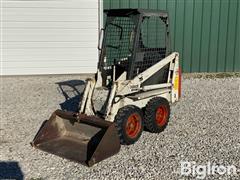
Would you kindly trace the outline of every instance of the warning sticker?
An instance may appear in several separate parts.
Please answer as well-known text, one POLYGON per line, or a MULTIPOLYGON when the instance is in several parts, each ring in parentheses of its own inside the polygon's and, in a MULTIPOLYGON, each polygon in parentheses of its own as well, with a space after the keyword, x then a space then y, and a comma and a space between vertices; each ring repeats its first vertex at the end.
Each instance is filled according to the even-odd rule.
POLYGON ((177 76, 176 74, 174 81, 174 90, 178 90, 179 78, 178 74, 177 76))

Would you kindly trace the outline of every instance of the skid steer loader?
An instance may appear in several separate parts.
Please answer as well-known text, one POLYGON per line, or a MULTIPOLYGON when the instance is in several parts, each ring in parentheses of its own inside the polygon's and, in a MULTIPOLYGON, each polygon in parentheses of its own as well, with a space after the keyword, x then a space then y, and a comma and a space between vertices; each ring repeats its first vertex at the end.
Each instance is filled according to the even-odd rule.
POLYGON ((120 144, 124 144, 129 145, 135 143, 140 137, 144 127, 149 131, 154 133, 158 133, 164 130, 168 123, 170 112, 170 108, 169 104, 179 100, 181 92, 181 72, 179 66, 179 53, 170 51, 169 24, 168 13, 164 11, 159 11, 135 9, 114 9, 112 10, 106 10, 106 22, 105 27, 101 32, 100 44, 99 48, 100 52, 100 57, 98 63, 98 68, 95 78, 91 78, 87 79, 85 88, 78 112, 68 112, 60 110, 56 110, 49 119, 43 123, 31 144, 35 147, 44 151, 90 166, 117 153, 120 149, 120 144))

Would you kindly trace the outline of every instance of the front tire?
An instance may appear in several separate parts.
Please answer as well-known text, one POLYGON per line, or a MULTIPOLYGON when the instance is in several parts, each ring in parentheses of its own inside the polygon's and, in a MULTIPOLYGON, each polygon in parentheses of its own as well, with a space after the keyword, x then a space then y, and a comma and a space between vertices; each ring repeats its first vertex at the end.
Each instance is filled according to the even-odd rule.
POLYGON ((115 117, 115 122, 117 127, 118 133, 120 140, 121 144, 129 145, 135 143, 140 137, 142 133, 143 129, 143 117, 141 109, 133 105, 129 105, 120 109, 115 117))
POLYGON ((168 123, 170 115, 170 108, 169 103, 165 98, 159 97, 155 97, 150 100, 146 106, 144 119, 144 123, 147 130, 154 133, 159 133, 163 131, 166 127, 168 123))

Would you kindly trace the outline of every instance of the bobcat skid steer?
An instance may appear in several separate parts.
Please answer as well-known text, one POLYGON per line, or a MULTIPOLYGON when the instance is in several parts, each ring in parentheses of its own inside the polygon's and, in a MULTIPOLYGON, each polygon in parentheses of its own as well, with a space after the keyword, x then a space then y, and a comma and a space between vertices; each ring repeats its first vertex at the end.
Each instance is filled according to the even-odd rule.
POLYGON ((169 104, 178 101, 180 97, 181 87, 181 72, 179 66, 179 53, 170 51, 169 24, 168 13, 164 11, 159 11, 135 9, 115 9, 113 10, 106 10, 106 22, 105 27, 101 32, 100 44, 99 48, 100 52, 100 57, 98 63, 98 68, 95 78, 87 79, 85 88, 78 113, 56 110, 52 115, 49 120, 44 122, 31 144, 34 147, 53 154, 90 166, 117 153, 120 149, 120 144, 130 145, 136 142, 140 137, 144 127, 149 131, 154 133, 158 133, 164 130, 168 123, 170 112, 170 108, 169 104))

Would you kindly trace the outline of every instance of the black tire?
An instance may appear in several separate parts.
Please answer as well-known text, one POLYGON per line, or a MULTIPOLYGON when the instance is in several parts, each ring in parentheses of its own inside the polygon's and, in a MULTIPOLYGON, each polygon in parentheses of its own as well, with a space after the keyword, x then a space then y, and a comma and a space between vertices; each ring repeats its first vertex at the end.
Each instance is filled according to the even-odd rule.
POLYGON ((142 110, 139 108, 133 105, 129 105, 124 107, 123 107, 120 109, 115 117, 115 122, 117 127, 118 133, 120 139, 120 143, 125 145, 129 145, 135 143, 140 137, 142 133, 143 129, 143 119, 142 110), (132 129, 132 124, 134 124, 132 129), (134 123, 131 122, 134 121, 134 123))
POLYGON ((147 104, 145 109, 144 124, 146 129, 153 133, 159 133, 163 131, 166 127, 169 121, 170 113, 170 108, 169 103, 165 98, 159 97, 154 97, 156 98, 152 98, 147 104), (160 113, 163 112, 162 114, 160 113))

